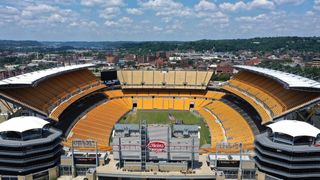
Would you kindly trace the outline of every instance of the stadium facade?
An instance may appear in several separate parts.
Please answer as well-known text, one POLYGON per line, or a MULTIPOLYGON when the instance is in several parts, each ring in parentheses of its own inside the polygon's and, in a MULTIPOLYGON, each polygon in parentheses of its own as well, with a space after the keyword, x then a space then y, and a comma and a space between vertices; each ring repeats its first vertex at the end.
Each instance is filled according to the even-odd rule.
POLYGON ((29 116, 23 116, 21 117, 16 117, 8 120, 0 124, 0 169, 1 179, 56 179, 59 175, 58 171, 60 163, 60 158, 62 149, 61 140, 62 132, 54 128, 50 127, 49 123, 41 118, 29 116))
POLYGON ((260 172, 258 174, 261 179, 268 179, 269 176, 284 179, 319 179, 320 175, 320 166, 319 168, 320 159, 319 138, 320 130, 305 122, 290 120, 284 120, 268 125, 268 131, 256 137, 255 146, 255 160, 257 167, 260 172))

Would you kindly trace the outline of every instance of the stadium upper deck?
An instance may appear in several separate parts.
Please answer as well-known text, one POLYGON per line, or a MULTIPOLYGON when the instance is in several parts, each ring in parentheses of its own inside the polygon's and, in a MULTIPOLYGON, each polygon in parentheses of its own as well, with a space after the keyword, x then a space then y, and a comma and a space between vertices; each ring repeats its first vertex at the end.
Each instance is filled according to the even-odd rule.
POLYGON ((93 66, 92 64, 85 64, 81 65, 77 65, 54 68, 25 74, 10 78, 0 81, 0 96, 4 99, 28 108, 41 114, 49 116, 49 115, 54 119, 58 119, 58 117, 67 106, 78 99, 104 87, 100 82, 87 68, 93 66))
POLYGON ((320 100, 320 83, 316 81, 303 77, 292 74, 279 71, 256 67, 248 66, 234 66, 240 69, 240 72, 235 75, 223 88, 228 91, 240 97, 252 105, 257 111, 259 113, 263 123, 270 122, 273 118, 278 117, 295 109, 320 100))
POLYGON ((214 72, 210 71, 162 71, 154 70, 150 71, 132 70, 119 70, 117 73, 118 78, 120 81, 123 89, 130 88, 159 88, 164 89, 162 88, 175 89, 206 89, 209 82, 214 72))
POLYGON ((320 91, 320 82, 304 77, 297 75, 280 71, 258 67, 252 66, 248 66, 238 65, 234 67, 244 70, 249 71, 256 73, 261 74, 264 76, 266 76, 278 81, 278 82, 282 83, 285 87, 286 88, 309 91, 313 90, 318 91, 320 91))
POLYGON ((76 71, 82 69, 86 69, 90 67, 94 66, 94 64, 79 64, 81 65, 66 66, 48 69, 33 72, 20 75, 5 79, 0 81, 0 86, 1 88, 8 87, 16 87, 25 85, 26 86, 33 86, 37 84, 39 82, 48 78, 69 72, 76 71))

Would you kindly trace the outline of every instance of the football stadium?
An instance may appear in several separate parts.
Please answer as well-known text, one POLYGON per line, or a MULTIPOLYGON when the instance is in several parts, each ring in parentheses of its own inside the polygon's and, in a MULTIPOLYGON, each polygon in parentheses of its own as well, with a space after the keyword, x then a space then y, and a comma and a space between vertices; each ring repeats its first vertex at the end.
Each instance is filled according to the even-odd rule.
POLYGON ((279 71, 252 66, 235 65, 237 72, 229 81, 216 83, 211 82, 213 71, 180 70, 134 70, 122 69, 104 72, 104 76, 96 77, 90 70, 95 64, 78 64, 37 71, 16 76, 0 81, 0 90, 1 104, 10 112, 7 120, 0 124, 0 179, 52 179, 81 176, 90 179, 133 179, 137 178, 152 179, 313 179, 320 179, 319 125, 311 120, 318 112, 318 105, 320 98, 320 83, 304 77, 279 71))

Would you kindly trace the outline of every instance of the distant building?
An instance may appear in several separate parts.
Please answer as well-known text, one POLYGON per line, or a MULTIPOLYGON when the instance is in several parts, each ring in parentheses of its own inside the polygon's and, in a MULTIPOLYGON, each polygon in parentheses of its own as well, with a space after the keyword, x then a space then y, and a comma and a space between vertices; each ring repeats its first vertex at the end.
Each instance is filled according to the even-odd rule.
POLYGON ((148 63, 153 62, 156 60, 156 56, 150 55, 148 55, 147 58, 147 62, 150 62, 148 63))
POLYGON ((275 55, 271 55, 266 58, 269 60, 280 60, 280 58, 275 55))
POLYGON ((156 54, 156 56, 162 58, 166 58, 166 52, 162 51, 158 51, 156 54))
POLYGON ((160 68, 164 65, 164 61, 163 58, 159 57, 155 60, 155 63, 154 63, 156 67, 156 68, 160 68))
POLYGON ((20 66, 16 64, 14 65, 4 65, 5 69, 7 69, 9 71, 15 70, 15 69, 19 67, 20 66))
POLYGON ((106 59, 107 63, 117 63, 118 61, 118 57, 114 55, 110 54, 106 56, 106 59))
POLYGON ((309 67, 315 67, 319 68, 320 66, 320 58, 313 58, 311 62, 306 63, 306 66, 309 67))
POLYGON ((124 57, 125 60, 130 61, 135 61, 136 59, 136 55, 134 54, 126 54, 124 57))
POLYGON ((12 70, 0 69, 0 79, 3 79, 18 75, 21 74, 17 72, 19 71, 12 70))
POLYGON ((217 67, 217 64, 212 64, 208 66, 208 68, 214 70, 215 71, 217 67))
POLYGON ((43 59, 37 60, 36 59, 31 61, 31 62, 35 64, 56 64, 59 62, 50 60, 43 59))
POLYGON ((171 56, 170 58, 169 56, 169 60, 170 62, 174 61, 175 62, 180 61, 183 59, 181 57, 171 56))
POLYGON ((261 60, 259 59, 260 58, 254 57, 250 59, 249 59, 244 62, 245 65, 253 66, 257 65, 261 63, 261 60))
POLYGON ((94 57, 80 57, 78 60, 79 62, 88 63, 93 61, 94 59, 94 57))
POLYGON ((303 63, 303 58, 299 56, 295 56, 297 57, 292 57, 293 64, 298 65, 302 67, 306 66, 305 65, 304 61, 303 63))
POLYGON ((233 70, 234 70, 232 66, 229 64, 218 64, 216 68, 216 72, 215 73, 219 75, 229 75, 233 74, 233 70))

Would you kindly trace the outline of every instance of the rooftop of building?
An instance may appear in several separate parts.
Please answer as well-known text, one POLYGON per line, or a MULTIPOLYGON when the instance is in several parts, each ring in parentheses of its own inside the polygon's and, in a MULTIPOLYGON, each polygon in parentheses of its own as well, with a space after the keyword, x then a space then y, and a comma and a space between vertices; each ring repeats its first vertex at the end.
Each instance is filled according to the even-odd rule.
POLYGON ((0 132, 6 132, 10 131, 22 133, 23 132, 34 129, 41 129, 46 125, 50 123, 38 117, 32 116, 21 116, 19 117, 15 117, 8 120, 0 124, 0 132))
POLYGON ((304 136, 317 137, 317 136, 320 132, 320 130, 312 125, 308 123, 300 121, 294 120, 283 120, 276 122, 266 126, 272 130, 273 133, 279 133, 288 135, 292 137, 304 136))

